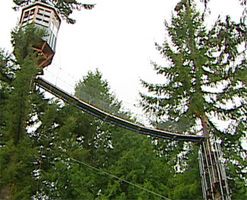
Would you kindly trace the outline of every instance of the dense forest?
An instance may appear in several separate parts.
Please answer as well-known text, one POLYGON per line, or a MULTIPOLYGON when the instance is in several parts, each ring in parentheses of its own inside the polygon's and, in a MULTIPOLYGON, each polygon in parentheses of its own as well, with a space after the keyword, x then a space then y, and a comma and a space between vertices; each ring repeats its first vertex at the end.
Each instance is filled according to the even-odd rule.
MULTIPOLYGON (((23 28, 16 28, 12 33, 13 54, 4 50, 0 50, 0 199, 139 199, 203 200, 198 162, 199 144, 166 140, 137 134, 114 125, 108 124, 56 98, 52 98, 35 85, 35 77, 43 73, 38 66, 39 55, 32 49, 46 33, 31 24, 23 28)), ((154 69, 158 75, 164 77, 164 82, 157 84, 141 81, 147 92, 139 94, 142 99, 140 103, 145 113, 152 115, 150 122, 155 128, 190 134, 214 135, 220 142, 224 156, 224 162, 232 199, 241 200, 247 199, 247 167, 246 152, 241 143, 246 140, 247 116, 247 64, 246 49, 247 45, 246 0, 239 1, 243 6, 243 15, 239 22, 233 21, 230 16, 218 19, 210 29, 204 23, 204 19, 208 14, 207 0, 202 1, 205 5, 205 12, 200 12, 193 0, 181 0, 174 9, 171 21, 164 24, 168 35, 162 44, 154 44, 165 60, 163 64, 152 62, 154 69), (214 119, 232 122, 224 131, 218 127, 214 119)), ((109 84, 100 71, 89 71, 75 86, 75 96, 92 104, 109 112, 134 122, 138 122, 128 112, 124 112, 122 103, 113 93, 109 84)), ((93 5, 80 4, 76 1, 58 0, 56 5, 69 23, 75 23, 69 17, 76 5, 91 9, 93 5)), ((18 7, 26 1, 14 0, 18 7)))

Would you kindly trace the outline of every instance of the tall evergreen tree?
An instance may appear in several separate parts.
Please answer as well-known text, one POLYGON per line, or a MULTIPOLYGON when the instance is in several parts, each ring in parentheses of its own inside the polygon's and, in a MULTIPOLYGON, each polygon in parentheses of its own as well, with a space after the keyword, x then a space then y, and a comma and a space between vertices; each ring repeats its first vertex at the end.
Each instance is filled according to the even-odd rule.
POLYGON ((229 148, 224 148, 226 155, 230 154, 237 156, 237 160, 230 158, 229 163, 238 163, 241 170, 234 168, 235 174, 230 174, 233 180, 235 176, 241 177, 241 190, 236 191, 237 185, 232 182, 233 196, 239 192, 243 195, 247 195, 243 191, 244 183, 243 176, 244 158, 240 155, 244 152, 241 146, 236 147, 246 135, 246 128, 244 124, 246 113, 246 82, 244 78, 246 75, 246 25, 241 22, 237 23, 232 21, 228 15, 223 22, 220 18, 209 31, 203 23, 203 17, 195 8, 193 1, 185 0, 180 2, 180 6, 172 17, 171 24, 166 23, 166 26, 169 36, 162 45, 156 44, 156 46, 161 55, 167 59, 165 66, 158 65, 157 63, 153 63, 156 73, 164 76, 164 82, 161 84, 153 84, 142 81, 143 85, 148 90, 149 94, 141 94, 143 107, 145 111, 154 113, 160 123, 164 121, 184 133, 188 132, 193 133, 200 132, 207 137, 210 135, 214 135, 221 139, 222 142, 227 140, 231 147, 235 146, 234 150, 229 148), (219 127, 215 119, 228 121, 232 119, 232 124, 231 128, 223 130, 219 127), (232 140, 228 140, 229 136, 232 140))
MULTIPOLYGON (((96 167, 105 167, 108 162, 108 154, 111 147, 111 133, 114 129, 110 125, 106 125, 94 118, 70 106, 59 106, 57 102, 51 102, 38 108, 37 117, 40 125, 32 134, 37 146, 39 150, 39 155, 37 168, 38 189, 35 195, 38 199, 40 197, 59 198, 66 199, 71 198, 76 199, 80 198, 87 199, 92 199, 96 198, 97 194, 103 183, 103 178, 99 175, 95 175, 95 172, 73 161, 74 160, 85 162, 96 167)), ((107 82, 102 80, 101 74, 97 71, 96 73, 89 73, 83 85, 77 88, 78 91, 83 90, 90 92, 94 89, 98 90, 97 94, 102 94, 94 97, 100 99, 95 102, 96 107, 102 98, 112 105, 111 99, 117 102, 115 97, 111 97, 107 82), (94 88, 90 88, 91 84, 93 84, 94 88)))
POLYGON ((9 97, 10 92, 11 94, 12 83, 14 79, 15 71, 16 71, 14 63, 11 61, 12 59, 10 54, 8 54, 2 50, 0 50, 0 105, 1 109, 0 116, 0 139, 1 143, 0 145, 3 145, 4 143, 4 133, 3 135, 4 130, 6 127, 6 120, 5 115, 7 114, 6 111, 7 102, 9 97))
POLYGON ((23 29, 17 30, 12 33, 12 42, 15 47, 14 54, 15 52, 16 62, 20 66, 18 71, 15 74, 15 78, 12 83, 13 88, 9 95, 4 117, 5 117, 6 127, 3 134, 6 142, 1 149, 0 158, 1 167, 0 176, 1 177, 0 194, 7 199, 11 199, 28 198, 32 193, 34 189, 32 183, 32 176, 29 175, 33 173, 34 166, 33 162, 35 161, 36 149, 32 147, 34 146, 26 130, 31 112, 32 92, 32 81, 34 77, 38 72, 38 69, 36 64, 37 56, 33 51, 32 46, 42 37, 43 31, 36 30, 34 26, 30 26, 23 29))
POLYGON ((116 99, 115 95, 110 92, 110 88, 108 83, 105 79, 104 81, 102 75, 97 69, 95 72, 88 72, 87 76, 86 76, 76 84, 75 91, 75 96, 95 106, 112 114, 120 114, 121 102, 120 102, 116 99))
MULTIPOLYGON (((95 142, 89 142, 93 145, 86 147, 91 149, 95 149, 92 155, 93 161, 88 160, 88 162, 94 166, 99 168, 104 171, 110 172, 110 176, 101 172, 101 176, 94 176, 94 184, 100 199, 136 199, 140 198, 145 199, 159 199, 167 197, 172 197, 176 194, 178 196, 183 197, 182 194, 171 193, 170 184, 179 179, 183 179, 183 175, 181 174, 173 178, 174 170, 173 166, 169 162, 169 158, 160 156, 155 150, 156 146, 152 144, 150 138, 147 138, 116 127, 102 124, 100 129, 96 132, 99 136, 94 136, 95 142), (107 140, 104 139, 108 131, 109 136, 107 140), (102 141, 108 141, 103 145, 99 145, 102 141)), ((112 102, 118 102, 114 96, 111 96, 110 89, 106 81, 102 80, 102 74, 96 70, 94 73, 90 72, 76 86, 75 93, 77 97, 92 103, 97 107, 102 107, 101 100, 102 100, 109 106, 108 110, 115 110, 119 112, 120 104, 115 104, 118 106, 114 109, 111 109, 112 102)), ((201 197, 200 188, 198 182, 199 175, 197 176, 197 180, 190 184, 187 183, 190 188, 190 194, 186 194, 188 198, 201 197)), ((100 126, 92 122, 90 122, 94 126, 100 126)), ((84 135, 84 142, 88 136, 84 135)), ((91 170, 96 173, 98 171, 91 170)), ((89 133, 92 134, 91 130, 89 133)))
MULTIPOLYGON (((75 91, 75 96, 76 96, 84 101, 88 102, 93 105, 112 114, 124 116, 128 119, 128 115, 120 110, 122 106, 120 101, 118 101, 114 94, 111 93, 109 85, 107 81, 102 78, 102 74, 97 70, 94 72, 89 71, 87 75, 80 81, 76 84, 75 91)), ((95 151, 94 154, 99 158, 108 151, 112 149, 112 138, 114 134, 117 134, 120 129, 115 126, 107 124, 102 121, 89 116, 86 117, 91 121, 92 125, 88 136, 84 135, 84 140, 85 144, 83 145, 91 146, 90 148, 95 151)), ((108 158, 107 154, 99 163, 106 165, 108 158)))

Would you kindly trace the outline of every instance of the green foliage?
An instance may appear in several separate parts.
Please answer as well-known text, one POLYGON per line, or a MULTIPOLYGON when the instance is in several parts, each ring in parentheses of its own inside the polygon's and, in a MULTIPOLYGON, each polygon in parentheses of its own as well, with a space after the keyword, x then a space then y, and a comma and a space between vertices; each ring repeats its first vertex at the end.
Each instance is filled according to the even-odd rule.
MULTIPOLYGON (((35 167, 34 164, 35 156, 37 152, 26 130, 29 118, 32 108, 32 92, 33 86, 32 82, 38 71, 35 64, 36 56, 33 52, 32 47, 34 41, 27 42, 29 37, 35 39, 35 34, 34 27, 30 26, 24 30, 20 30, 12 33, 12 42, 16 45, 15 50, 16 62, 21 66, 15 73, 15 77, 11 72, 11 66, 8 65, 8 61, 3 63, 4 66, 1 71, 5 75, 5 79, 9 84, 9 88, 11 88, 7 94, 7 100, 4 106, 4 126, 2 134, 3 134, 4 142, 1 147, 0 151, 1 157, 0 161, 1 169, 1 178, 0 195, 12 199, 25 199, 31 196, 35 186, 31 183, 35 182, 31 175, 35 167)), ((17 69, 16 65, 14 69, 17 69)))
MULTIPOLYGON (((90 149, 92 159, 96 165, 107 165, 108 159, 108 155, 104 155, 112 150, 112 140, 113 134, 117 134, 120 130, 120 129, 114 126, 105 123, 101 121, 87 115, 86 114, 82 120, 81 116, 77 122, 80 127, 80 131, 83 127, 87 127, 83 133, 78 133, 78 136, 84 137, 83 141, 83 146, 88 149, 90 149)), ((115 114, 121 114, 124 116, 128 117, 126 114, 120 111, 121 106, 121 102, 118 101, 114 95, 110 92, 110 88, 106 80, 102 80, 102 74, 97 70, 94 72, 88 72, 87 76, 84 77, 82 81, 80 81, 76 84, 75 91, 75 96, 93 105, 110 113, 115 114)))
POLYGON ((35 161, 36 156, 37 152, 35 148, 31 144, 29 139, 24 139, 21 144, 15 145, 10 142, 6 143, 0 150, 0 192, 0 197, 4 199, 8 196, 12 199, 26 199, 30 197, 35 190, 34 182, 35 182, 31 175, 34 168, 33 162, 35 161))
MULTIPOLYGON (((31 26, 13 33, 13 42, 15 49, 16 62, 20 67, 15 74, 15 79, 10 82, 12 87, 8 95, 5 120, 5 144, 0 149, 1 178, 0 187, 0 195, 8 199, 27 199, 32 197, 39 198, 64 199, 159 199, 170 195, 171 187, 168 185, 172 182, 174 171, 168 160, 158 154, 150 139, 104 123, 70 106, 62 105, 57 100, 47 101, 40 92, 34 92, 32 80, 39 71, 36 67, 37 57, 33 51, 32 47, 39 39, 43 33, 31 26), (32 36, 33 32, 38 34, 32 36)), ((127 114, 121 111, 121 104, 111 92, 107 81, 103 80, 101 72, 97 71, 95 73, 91 72, 81 81, 76 85, 76 96, 85 100, 92 100, 94 105, 101 108, 101 102, 104 101, 104 109, 112 113, 121 115, 130 118, 127 114)))
POLYGON ((38 60, 38 56, 34 52, 33 47, 38 45, 41 41, 41 38, 46 34, 44 29, 41 29, 32 24, 29 25, 21 28, 17 28, 12 32, 11 39, 12 44, 14 47, 14 54, 16 58, 17 63, 21 65, 23 64, 18 62, 20 62, 24 61, 24 59, 35 62, 33 64, 38 60))
POLYGON ((179 3, 176 8, 170 24, 166 23, 167 32, 169 36, 162 45, 156 44, 157 49, 163 57, 167 59, 163 66, 153 62, 154 70, 165 78, 163 84, 153 84, 142 81, 143 85, 147 90, 148 94, 141 94, 142 99, 141 103, 145 111, 154 115, 155 120, 153 124, 161 128, 174 130, 178 132, 191 133, 200 132, 206 136, 213 135, 221 139, 225 156, 229 165, 227 169, 229 177, 233 179, 237 177, 236 185, 232 180, 229 188, 232 188, 233 196, 242 193, 238 185, 240 181, 243 188, 246 183, 246 178, 244 174, 246 170, 246 164, 244 160, 247 152, 241 147, 241 140, 246 139, 246 113, 247 109, 246 92, 246 43, 247 29, 246 25, 243 21, 235 22, 228 16, 223 20, 219 18, 212 28, 206 28, 203 22, 204 16, 197 11, 193 1, 184 0, 179 3), (215 119, 232 123, 224 130, 220 129, 215 119), (235 166, 230 170, 230 165, 235 166))
POLYGON ((1 110, 0 115, 0 144, 1 146, 4 141, 4 134, 6 126, 6 122, 5 117, 7 113, 6 110, 7 102, 11 91, 11 87, 14 77, 15 69, 14 65, 11 60, 11 55, 8 54, 2 50, 0 50, 0 106, 1 110))
POLYGON ((157 156, 151 144, 150 140, 144 137, 128 134, 125 136, 119 137, 117 142, 118 146, 113 149, 114 155, 117 160, 110 168, 110 171, 114 174, 132 183, 133 185, 128 184, 122 181, 116 180, 109 181, 108 187, 104 193, 108 199, 161 199, 160 195, 166 197, 168 196, 169 187, 168 182, 172 175, 172 169, 162 158, 157 156), (124 149, 119 148, 122 142, 124 145, 122 147, 129 147, 124 149), (138 186, 145 189, 138 189, 138 186), (145 190, 147 190, 154 192, 152 193, 145 190))
POLYGON ((121 104, 111 92, 107 81, 102 79, 102 74, 97 70, 94 72, 88 72, 87 76, 83 77, 83 79, 76 84, 75 91, 75 96, 97 107, 110 113, 115 114, 120 113, 121 104))
POLYGON ((25 137, 27 123, 29 117, 29 113, 31 113, 31 106, 33 85, 33 81, 34 77, 38 74, 39 70, 37 67, 37 61, 38 57, 33 50, 33 46, 40 40, 44 33, 42 30, 38 29, 33 25, 29 25, 23 29, 17 30, 12 33, 12 43, 15 47, 14 48, 14 53, 16 58, 16 62, 20 67, 15 74, 15 78, 12 82, 13 89, 9 97, 8 103, 6 109, 8 110, 8 114, 6 116, 7 121, 6 123, 6 127, 8 134, 9 139, 12 138, 15 144, 19 143, 22 137, 25 137))
MULTIPOLYGON (((58 198, 65 199, 69 198, 80 199, 159 199, 171 195, 171 183, 177 184, 173 180, 174 169, 167 159, 157 154, 150 138, 147 138, 116 127, 104 124, 86 114, 80 112, 70 106, 57 106, 55 102, 49 104, 44 110, 43 114, 39 118, 42 122, 41 126, 35 131, 36 139, 41 147, 40 152, 40 163, 39 168, 41 172, 40 176, 39 195, 47 196, 51 198, 58 198)), ((103 88, 106 82, 101 80, 101 76, 89 72, 88 78, 81 82, 84 91, 91 92, 92 89, 89 83, 95 82, 100 83, 93 88, 103 88)), ((111 99, 109 89, 107 89, 103 92, 97 92, 103 95, 98 98, 111 99)), ((191 186, 189 197, 193 198, 195 187, 191 186)))
POLYGON ((198 175, 199 173, 198 163, 197 159, 198 155, 198 148, 194 146, 189 152, 188 155, 187 160, 188 158, 187 164, 183 172, 184 173, 176 173, 173 179, 170 180, 169 183, 173 189, 174 190, 170 190, 170 198, 173 199, 202 199, 201 191, 200 178, 198 175))
MULTIPOLYGON (((13 89, 8 100, 8 116, 7 121, 8 133, 5 145, 0 150, 1 177, 0 188, 0 193, 4 198, 15 199, 27 199, 33 197, 38 198, 61 199, 160 199, 174 194, 170 194, 174 170, 164 157, 159 156, 151 139, 104 123, 70 106, 62 105, 56 100, 47 101, 40 92, 34 93, 30 81, 37 70, 32 68, 35 64, 35 59, 31 61, 27 55, 26 57, 18 60, 21 67, 16 74, 16 78, 13 82, 13 89), (20 137, 16 140, 17 127, 18 122, 22 123, 20 137), (12 112, 13 108, 17 112, 12 112)), ((94 88, 99 90, 97 98, 102 99, 109 103, 108 107, 118 102, 114 108, 117 112, 122 113, 117 109, 122 106, 111 93, 107 82, 102 80, 100 72, 93 73, 89 72, 85 82, 81 81, 82 89, 89 92, 93 89, 89 86, 95 82, 94 88)))
POLYGON ((153 62, 155 70, 165 78, 165 84, 151 84, 144 81, 142 83, 148 90, 151 95, 142 95, 144 109, 148 112, 154 112, 158 118, 166 117, 170 121, 181 123, 188 125, 192 128, 198 118, 202 123, 211 120, 204 116, 212 113, 218 117, 223 118, 223 114, 227 114, 228 110, 217 104, 222 103, 226 104, 227 100, 235 98, 242 91, 241 98, 245 96, 243 86, 240 91, 236 87, 240 80, 234 79, 232 76, 242 77, 246 70, 246 62, 245 51, 242 52, 237 48, 245 43, 246 39, 246 27, 241 23, 236 23, 231 21, 229 16, 224 23, 220 19, 211 30, 207 31, 203 24, 202 17, 193 6, 180 10, 172 19, 171 25, 166 24, 167 30, 170 36, 170 40, 165 41, 162 45, 156 44, 158 50, 168 61, 164 67, 153 62), (224 84, 224 81, 229 81, 229 84, 224 84), (223 92, 218 87, 224 87, 223 92))
MULTIPOLYGON (((105 123, 76 109, 72 106, 62 104, 57 100, 47 100, 44 95, 33 87, 33 79, 39 72, 37 65, 38 56, 33 52, 33 47, 45 33, 31 25, 13 32, 12 40, 16 62, 11 62, 12 57, 0 51, 0 137, 3 142, 0 147, 0 199, 7 199, 142 199, 201 199, 200 181, 197 163, 197 147, 190 144, 174 141, 170 142, 141 136, 105 123)), ((178 131, 191 129, 196 121, 195 117, 205 120, 205 112, 214 112, 221 116, 225 115, 238 123, 232 134, 224 134, 225 150, 229 163, 227 170, 231 177, 230 185, 233 191, 233 199, 243 199, 246 195, 246 189, 243 180, 245 162, 240 155, 244 152, 240 145, 240 140, 246 132, 246 106, 245 102, 233 109, 221 111, 220 106, 215 106, 216 101, 223 103, 234 96, 242 97, 246 95, 246 65, 245 50, 239 57, 238 47, 246 41, 246 28, 244 24, 232 22, 229 17, 224 21, 218 20, 213 28, 208 32, 203 25, 201 15, 195 11, 193 6, 188 8, 184 3, 173 18, 172 25, 166 25, 172 41, 167 41, 162 45, 157 45, 158 50, 169 59, 169 67, 161 67, 154 63, 155 69, 167 78, 167 82, 164 86, 142 82, 155 95, 143 96, 146 102, 144 106, 148 111, 155 111, 159 120, 153 124, 160 128, 169 126, 178 131), (229 81, 223 92, 209 95, 203 88, 203 84, 211 88, 223 80, 229 81), (162 122, 158 121, 165 115, 169 115, 168 121, 162 122), (216 95, 208 101, 210 95, 216 95), (231 148, 235 150, 232 154, 231 148)), ((75 95, 101 109, 114 114, 119 114, 127 118, 132 116, 121 111, 121 103, 111 92, 107 81, 102 79, 102 74, 98 70, 88 73, 76 86, 75 95)), ((75 1, 69 1, 61 0, 54 3, 61 13, 71 22, 69 17, 76 5, 83 5, 75 1)), ((222 133, 208 120, 209 131, 215 131, 220 137, 222 133)), ((18 5, 22 5, 28 1, 13 1, 18 5)))

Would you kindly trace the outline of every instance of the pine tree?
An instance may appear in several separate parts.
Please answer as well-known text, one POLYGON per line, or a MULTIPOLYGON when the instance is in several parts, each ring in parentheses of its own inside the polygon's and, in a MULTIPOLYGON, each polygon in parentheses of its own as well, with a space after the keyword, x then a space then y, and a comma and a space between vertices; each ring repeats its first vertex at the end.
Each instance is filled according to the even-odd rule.
POLYGON ((198 163, 197 165, 198 157, 198 147, 197 147, 193 149, 188 150, 190 151, 185 153, 189 155, 185 157, 187 160, 187 165, 186 167, 182 166, 182 163, 179 163, 176 165, 185 171, 177 172, 175 173, 174 177, 170 178, 169 183, 170 187, 172 188, 170 191, 170 199, 202 199, 200 180, 201 178, 198 176, 199 172, 198 163))
MULTIPOLYGON (((156 146, 152 144, 151 139, 144 136, 137 135, 126 130, 103 124, 99 124, 88 121, 91 126, 87 126, 86 130, 80 133, 84 134, 88 132, 95 140, 89 139, 90 135, 83 135, 83 147, 90 149, 89 154, 91 159, 82 159, 100 170, 96 171, 84 166, 84 169, 94 173, 90 174, 90 183, 95 186, 90 189, 95 191, 100 199, 161 199, 159 198, 175 195, 169 192, 171 190, 170 186, 175 172, 167 157, 160 157, 155 150, 156 146), (109 176, 105 173, 100 173, 101 170, 108 172, 114 176, 109 176), (121 178, 127 181, 121 181, 113 177, 116 176, 121 178), (100 129, 93 130, 93 127, 96 127, 100 125, 100 129), (133 185, 129 184, 128 181, 132 183, 133 185)), ((118 102, 115 97, 111 95, 107 81, 102 80, 102 75, 97 69, 96 72, 89 72, 87 76, 76 85, 75 93, 77 97, 89 102, 100 108, 102 107, 101 100, 103 100, 108 106, 108 110, 115 110, 119 112, 120 104, 115 104, 118 106, 114 109, 111 109, 112 102, 118 102)), ((199 180, 197 180, 191 184, 191 193, 186 196, 189 198, 193 198, 197 194, 200 198, 200 189, 199 184, 194 184, 199 180), (192 190, 192 184, 194 188, 192 190)), ((83 130, 83 126, 85 126, 85 119, 77 122, 77 126, 83 124, 79 130, 83 130)), ((84 182, 84 186, 88 186, 84 182)))
POLYGON ((121 103, 122 102, 117 101, 115 95, 110 92, 110 88, 108 83, 105 79, 104 81, 101 73, 100 73, 98 69, 94 72, 88 72, 88 74, 81 80, 76 84, 75 91, 75 96, 89 103, 90 104, 95 106, 103 110, 112 114, 116 114, 120 113, 121 103))
POLYGON ((6 127, 6 117, 5 119, 7 102, 8 100, 10 92, 11 94, 11 89, 12 83, 14 79, 16 68, 15 70, 15 66, 11 60, 12 60, 11 55, 7 53, 3 50, 0 50, 0 106, 1 110, 0 115, 0 133, 1 143, 0 145, 3 145, 5 140, 4 138, 4 134, 6 127))
POLYGON ((1 184, 0 195, 7 199, 12 199, 29 198, 32 194, 34 188, 32 184, 33 180, 31 175, 34 169, 34 162, 36 158, 36 150, 33 146, 33 142, 27 132, 27 127, 31 111, 32 93, 32 82, 34 77, 38 72, 36 61, 38 57, 33 51, 32 47, 38 40, 42 36, 43 32, 38 30, 33 26, 29 26, 24 29, 17 30, 12 33, 12 42, 15 47, 14 51, 17 64, 20 66, 15 75, 15 79, 13 80, 11 85, 13 89, 9 95, 5 110, 4 120, 6 123, 4 138, 6 142, 1 149, 0 157, 1 169, 0 175, 1 179, 1 184))
MULTIPOLYGON (((126 118, 130 117, 128 115, 120 110, 122 106, 120 101, 118 101, 114 94, 111 93, 109 85, 107 81, 102 79, 102 74, 97 70, 94 72, 88 72, 87 76, 86 76, 80 81, 76 84, 75 91, 75 96, 111 114, 125 116, 126 118)), ((101 159, 101 156, 112 149, 112 141, 113 134, 117 134, 120 129, 112 125, 107 124, 103 121, 94 118, 87 115, 88 123, 91 123, 89 134, 84 136, 85 145, 94 151, 94 155, 101 159)), ((100 161, 101 165, 106 165, 108 159, 108 155, 100 161)))
MULTIPOLYGON (((193 1, 181 1, 180 6, 172 17, 171 24, 166 24, 169 37, 162 45, 156 44, 158 50, 167 60, 164 67, 153 62, 154 67, 158 74, 164 76, 164 82, 161 84, 152 84, 142 81, 144 87, 148 89, 149 94, 141 94, 144 110, 154 113, 159 123, 169 124, 177 130, 184 133, 189 132, 195 133, 200 132, 207 137, 213 135, 221 139, 222 143, 226 141, 235 150, 228 148, 224 148, 227 160, 231 163, 238 163, 238 167, 234 166, 235 175, 230 174, 233 179, 237 175, 239 181, 244 184, 243 172, 244 164, 243 149, 239 145, 245 136, 246 127, 245 124, 246 116, 246 82, 244 77, 246 77, 246 25, 240 21, 239 23, 233 22, 228 15, 223 22, 220 18, 209 31, 203 23, 203 17, 200 13, 196 11, 193 1), (232 125, 227 129, 223 130, 218 127, 215 119, 227 121, 232 120, 232 125), (227 157, 232 154, 231 158, 227 157)), ((244 194, 240 190, 236 191, 237 185, 232 183, 233 192, 244 194)))
MULTIPOLYGON (((36 197, 43 197, 69 199, 67 198, 79 199, 95 199, 100 188, 104 186, 104 178, 88 168, 77 162, 84 162, 95 167, 104 168, 109 164, 109 158, 108 154, 111 149, 111 132, 117 130, 110 125, 106 125, 102 122, 78 110, 72 106, 57 104, 60 103, 56 101, 36 107, 38 120, 41 125, 32 133, 34 139, 39 150, 39 157, 37 160, 37 166, 36 170, 38 171, 37 178, 39 182, 36 197)), ((103 99, 113 106, 114 102, 119 102, 110 93, 108 83, 102 79, 102 75, 97 71, 96 73, 89 72, 88 76, 83 80, 77 88, 77 92, 86 91, 90 94, 94 88, 98 91, 99 96, 94 97, 99 99, 95 102, 96 106, 103 99), (93 89, 90 87, 93 83, 93 89)))

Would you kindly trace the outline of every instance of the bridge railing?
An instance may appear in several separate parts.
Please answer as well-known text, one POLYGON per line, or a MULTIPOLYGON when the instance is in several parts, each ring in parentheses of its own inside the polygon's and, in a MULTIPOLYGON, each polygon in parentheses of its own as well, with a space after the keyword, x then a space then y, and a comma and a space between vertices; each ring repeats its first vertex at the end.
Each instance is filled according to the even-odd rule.
POLYGON ((61 99, 68 103, 73 105, 79 109, 92 115, 106 122, 111 123, 116 125, 127 129, 138 133, 155 137, 174 140, 190 141, 195 142, 201 142, 204 140, 204 136, 190 135, 180 134, 167 131, 150 128, 131 122, 111 114, 106 112, 79 99, 74 96, 69 94, 65 91, 40 77, 38 77, 35 81, 36 85, 42 88, 48 92, 61 99))

